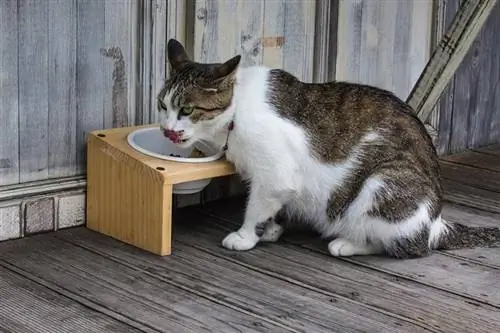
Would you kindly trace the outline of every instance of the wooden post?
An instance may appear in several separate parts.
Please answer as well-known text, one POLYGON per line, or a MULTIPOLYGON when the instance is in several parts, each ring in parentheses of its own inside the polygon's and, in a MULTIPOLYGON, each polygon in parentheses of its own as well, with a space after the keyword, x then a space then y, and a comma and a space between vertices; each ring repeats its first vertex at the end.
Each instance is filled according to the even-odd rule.
POLYGON ((461 7, 455 16, 448 31, 443 37, 412 90, 407 100, 407 102, 415 111, 420 119, 425 122, 452 77, 465 56, 476 37, 496 4, 497 0, 468 0, 463 2, 461 7))

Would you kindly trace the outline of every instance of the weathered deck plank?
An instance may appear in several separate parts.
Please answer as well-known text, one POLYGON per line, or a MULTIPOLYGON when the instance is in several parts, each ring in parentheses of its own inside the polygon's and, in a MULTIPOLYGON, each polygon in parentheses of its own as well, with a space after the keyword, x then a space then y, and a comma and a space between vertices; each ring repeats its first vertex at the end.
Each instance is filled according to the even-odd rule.
MULTIPOLYGON (((437 251, 427 258, 408 260, 397 260, 381 257, 332 258, 328 253, 326 243, 313 232, 303 229, 288 231, 277 244, 260 244, 252 251, 238 252, 225 250, 219 245, 226 233, 239 227, 243 218, 245 200, 241 197, 175 211, 173 254, 167 257, 158 257, 83 228, 68 229, 54 233, 0 243, 0 332, 18 333, 33 332, 342 332, 500 332, 500 251, 496 249, 466 249, 450 251, 437 251)), ((443 161, 443 182, 446 192, 443 214, 445 219, 478 226, 500 226, 500 173, 495 167, 476 160, 483 155, 492 163, 496 150, 489 147, 487 152, 475 151, 475 158, 462 154, 459 161, 443 161)))
MULTIPOLYGON (((181 286, 201 297, 213 300, 226 306, 231 306, 241 312, 250 314, 250 318, 261 323, 273 323, 293 332, 356 332, 361 329, 375 332, 424 331, 417 326, 368 308, 346 298, 336 297, 335 301, 329 296, 288 283, 279 279, 253 271, 236 263, 225 261, 204 252, 176 244, 176 257, 162 258, 147 256, 137 250, 136 260, 123 260, 122 253, 115 248, 91 249, 97 253, 85 251, 81 248, 71 248, 70 244, 52 240, 38 243, 35 253, 39 253, 30 261, 23 255, 22 269, 29 270, 36 270, 39 274, 42 269, 46 279, 54 280, 55 276, 51 274, 65 266, 70 266, 59 279, 78 281, 65 283, 65 288, 74 288, 73 283, 92 291, 93 297, 99 297, 99 302, 113 302, 97 295, 99 289, 106 288, 106 292, 122 290, 130 295, 126 303, 135 308, 134 318, 142 318, 145 312, 153 309, 143 309, 137 304, 139 297, 145 302, 154 302, 160 306, 173 308, 178 312, 181 304, 170 305, 172 297, 167 290, 171 285, 181 286), (139 289, 141 293, 133 298, 130 293, 139 289), (50 261, 39 257, 44 254, 53 257, 50 261), (56 249, 69 255, 55 255, 56 249), (76 268, 88 275, 72 271, 76 268), (90 280, 94 280, 99 286, 91 285, 90 280), (114 263, 108 259, 119 260, 120 264, 114 263), (114 258, 104 258, 110 253, 114 258), (97 276, 90 272, 100 272, 97 276), (328 317, 324 316, 325 311, 329 313, 328 317)), ((8 252, 6 260, 12 264, 21 258, 8 252)), ((131 315, 131 310, 115 304, 118 311, 131 315)), ((78 243, 86 247, 89 243, 98 245, 98 240, 87 240, 78 243)), ((149 322, 159 325, 161 320, 150 315, 149 322)), ((205 319, 200 321, 213 329, 214 325, 205 319)), ((191 309, 193 315, 201 316, 202 311, 191 309)), ((226 327, 217 327, 223 331, 231 331, 226 327)), ((74 234, 67 238, 73 240, 78 239, 74 234)), ((242 327, 242 331, 250 331, 242 327)))
POLYGON ((485 153, 474 151, 467 151, 459 154, 442 157, 441 159, 445 161, 458 163, 464 165, 471 166, 480 169, 489 170, 497 172, 500 172, 500 156, 492 153, 485 153))
POLYGON ((248 316, 232 309, 218 304, 170 283, 170 279, 174 280, 183 273, 170 272, 170 278, 157 278, 151 274, 110 260, 104 257, 57 239, 53 235, 35 236, 35 242, 26 249, 24 240, 2 245, 2 260, 29 274, 34 275, 74 294, 78 294, 91 302, 107 308, 113 312, 127 318, 132 318, 137 322, 158 332, 207 332, 207 329, 219 332, 241 331, 246 332, 266 332, 271 329, 277 332, 287 332, 278 326, 270 324, 257 316, 248 316))
POLYGON ((99 333, 103 332, 130 333, 141 331, 98 312, 87 308, 53 291, 14 273, 1 266, 0 261, 0 297, 1 301, 0 312, 0 332, 46 333, 80 332, 94 332, 99 333))

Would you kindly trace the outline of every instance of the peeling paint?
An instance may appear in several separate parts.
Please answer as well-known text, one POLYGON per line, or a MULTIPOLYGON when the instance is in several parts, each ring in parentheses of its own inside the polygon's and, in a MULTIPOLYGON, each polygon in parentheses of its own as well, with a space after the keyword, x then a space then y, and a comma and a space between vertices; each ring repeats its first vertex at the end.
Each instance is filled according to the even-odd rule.
POLYGON ((128 106, 127 85, 127 81, 125 63, 121 49, 116 46, 106 49, 101 49, 100 51, 103 56, 110 58, 114 60, 114 68, 112 74, 113 83, 112 90, 112 127, 121 127, 128 126, 128 106))

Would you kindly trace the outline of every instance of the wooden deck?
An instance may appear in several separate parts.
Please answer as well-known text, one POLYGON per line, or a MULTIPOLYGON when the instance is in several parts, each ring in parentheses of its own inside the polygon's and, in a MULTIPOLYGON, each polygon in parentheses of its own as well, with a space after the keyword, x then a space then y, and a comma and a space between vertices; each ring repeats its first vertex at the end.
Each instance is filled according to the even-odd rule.
MULTIPOLYGON (((377 257, 333 258, 326 253, 326 245, 309 232, 288 232, 278 244, 261 244, 252 251, 241 253, 227 251, 220 246, 222 237, 241 223, 244 203, 241 197, 175 212, 173 256, 159 258, 82 228, 77 228, 0 243, 0 332, 18 333, 43 332, 174 332, 343 332, 500 332, 500 249, 472 249, 435 253, 427 258, 402 261, 377 257)), ((447 201, 444 212, 446 219, 477 225, 500 225, 500 145, 445 158, 442 162, 447 201)))

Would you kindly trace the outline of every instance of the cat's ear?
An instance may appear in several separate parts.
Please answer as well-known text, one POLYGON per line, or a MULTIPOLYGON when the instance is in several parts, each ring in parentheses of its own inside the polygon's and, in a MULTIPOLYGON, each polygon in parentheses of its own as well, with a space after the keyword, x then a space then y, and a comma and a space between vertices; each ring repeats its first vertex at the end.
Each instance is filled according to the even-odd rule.
POLYGON ((216 68, 215 78, 220 79, 225 78, 229 76, 234 76, 235 73, 241 60, 241 55, 236 55, 236 56, 230 59, 216 68))
POLYGON ((241 56, 237 55, 224 63, 216 67, 213 72, 213 78, 202 87, 204 91, 212 93, 216 93, 229 87, 234 83, 234 78, 237 69, 241 60, 241 56))
POLYGON ((170 39, 167 45, 167 49, 168 59, 172 69, 176 69, 177 68, 184 62, 188 60, 189 60, 187 53, 185 49, 181 43, 174 39, 170 39))

